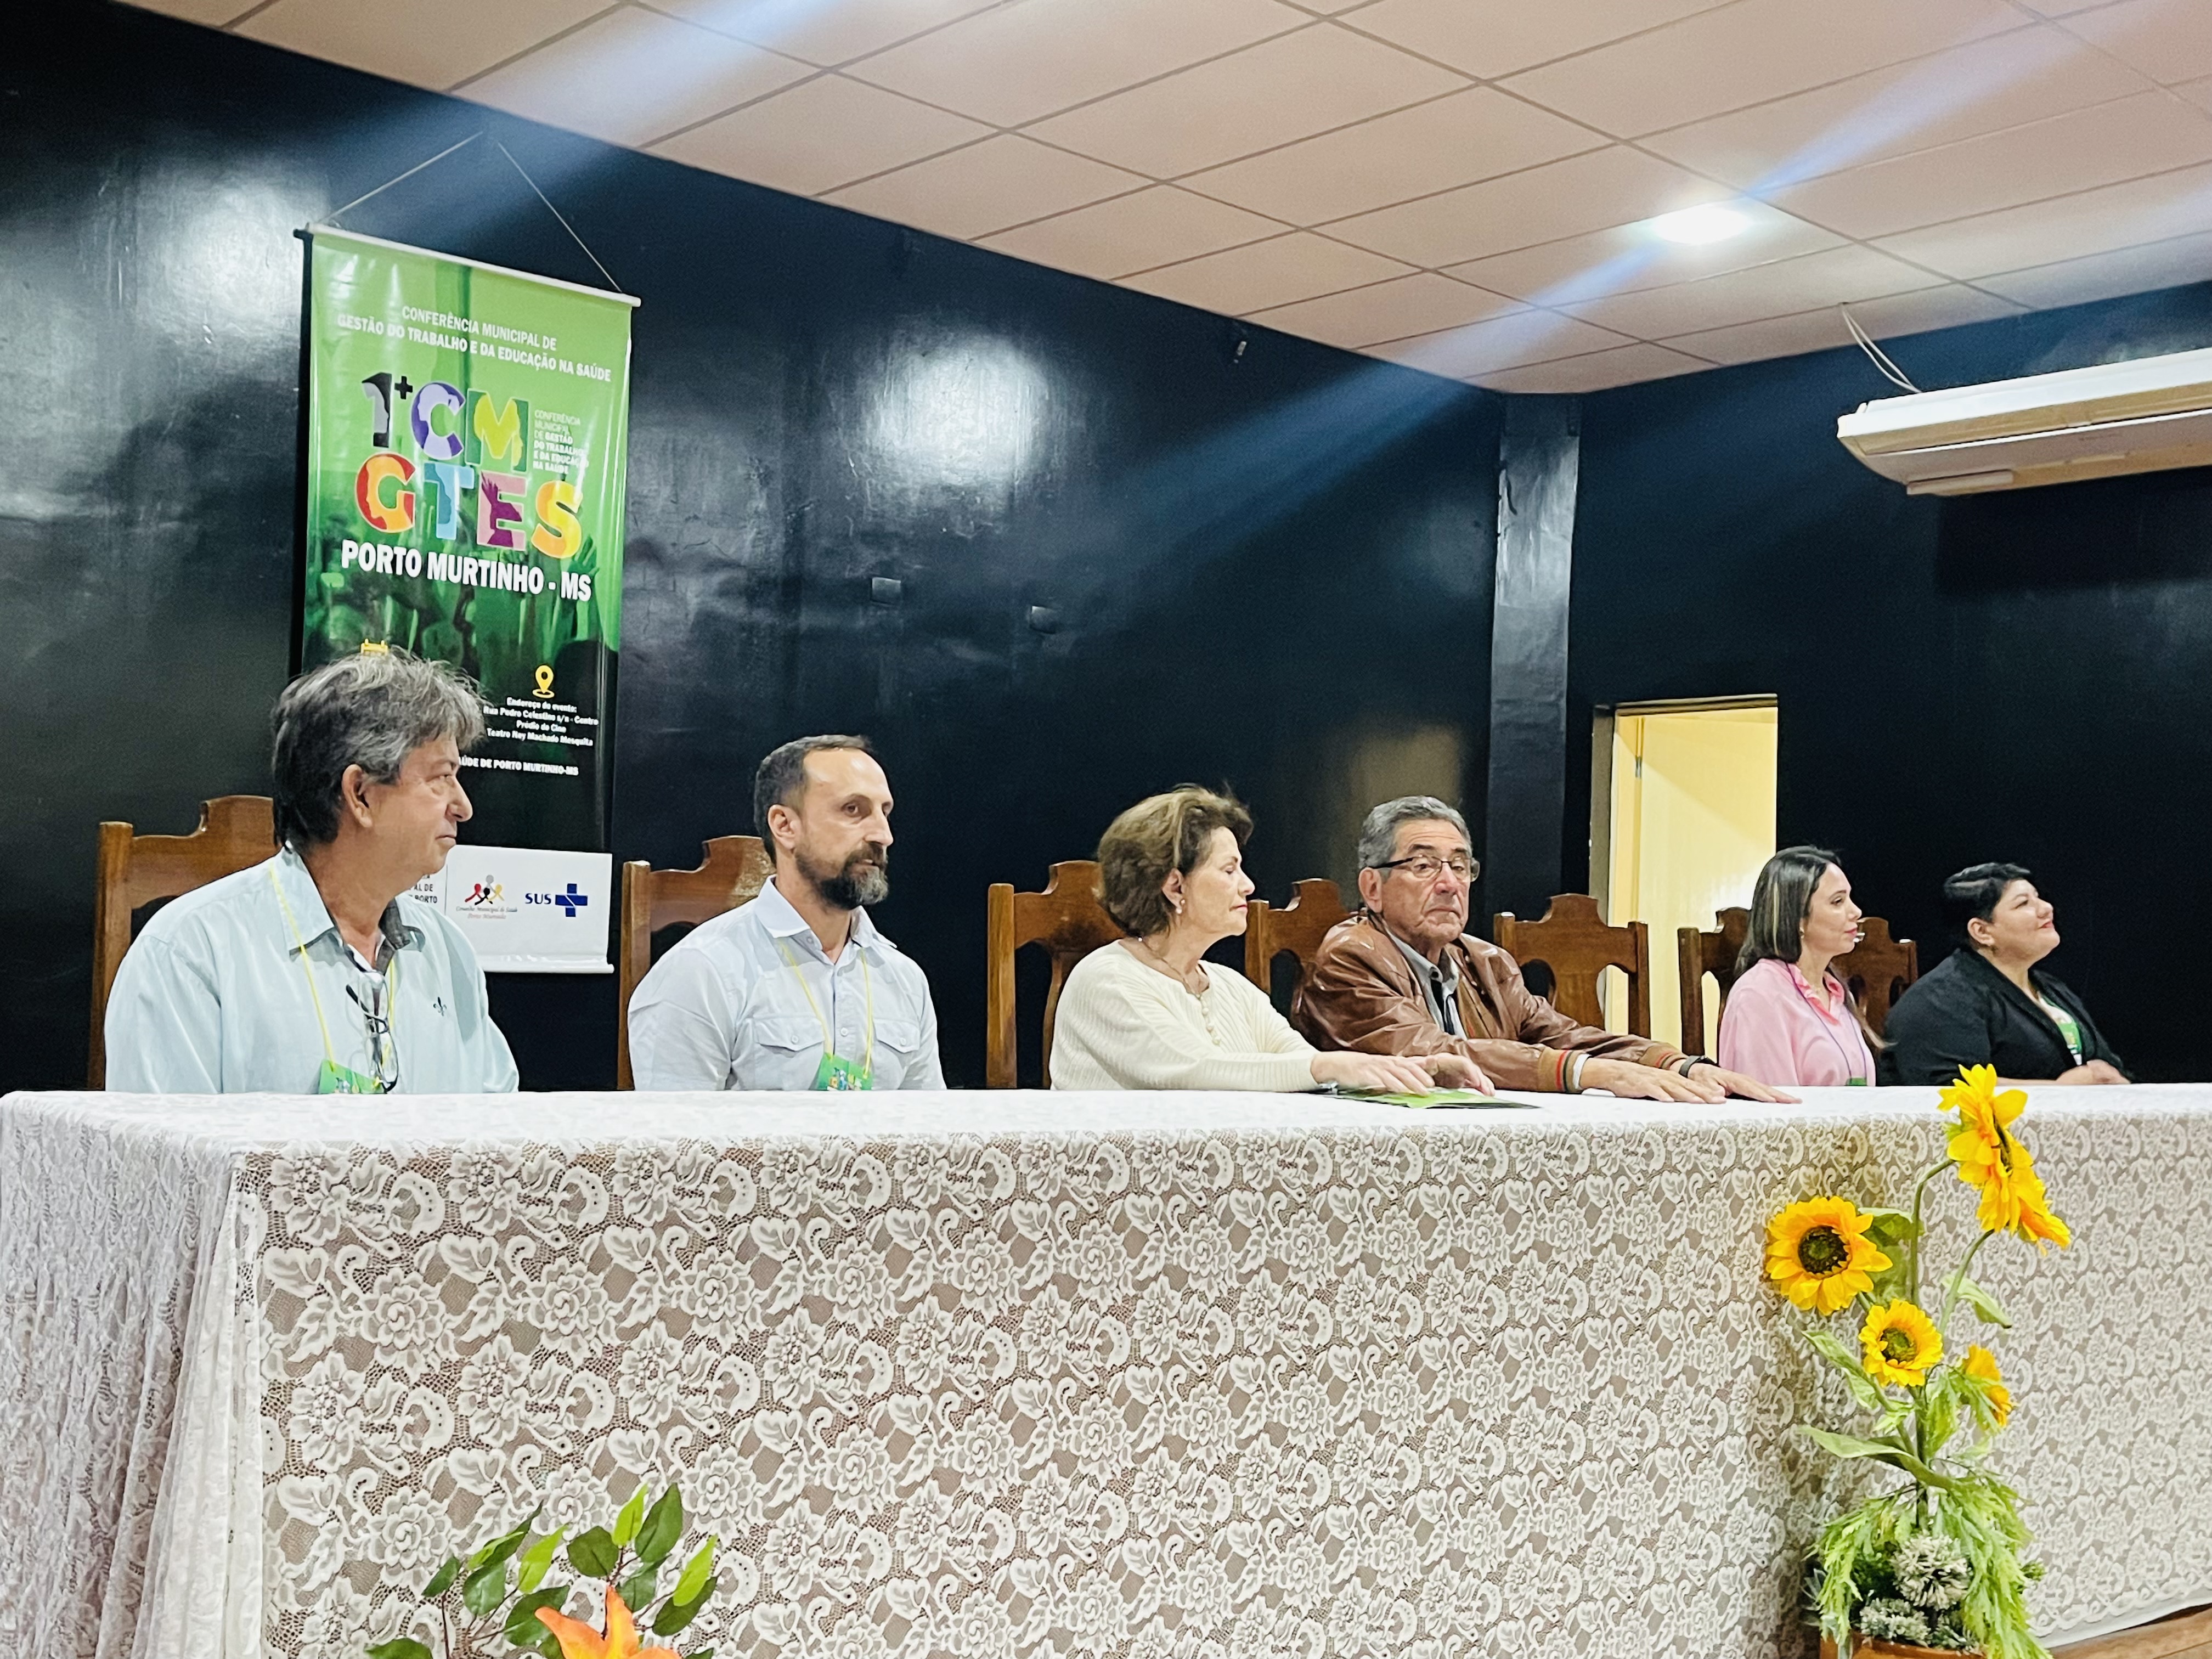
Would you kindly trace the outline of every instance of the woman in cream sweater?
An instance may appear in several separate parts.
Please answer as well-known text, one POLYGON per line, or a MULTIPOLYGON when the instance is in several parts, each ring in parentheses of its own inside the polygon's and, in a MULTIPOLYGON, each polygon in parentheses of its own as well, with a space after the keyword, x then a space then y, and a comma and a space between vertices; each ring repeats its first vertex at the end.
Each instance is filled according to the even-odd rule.
POLYGON ((1249 813, 1233 799, 1189 785, 1144 800, 1114 820, 1098 846, 1102 905, 1132 937, 1092 951, 1069 973, 1057 1006, 1049 1070, 1055 1090, 1185 1089, 1302 1091, 1332 1084, 1374 1090, 1421 1091, 1441 1086, 1489 1087, 1479 1070, 1457 1055, 1406 1057, 1316 1050, 1286 1023, 1264 993, 1238 973, 1202 961, 1204 952, 1220 939, 1243 933, 1252 881, 1243 872, 1241 848, 1253 828, 1249 813))

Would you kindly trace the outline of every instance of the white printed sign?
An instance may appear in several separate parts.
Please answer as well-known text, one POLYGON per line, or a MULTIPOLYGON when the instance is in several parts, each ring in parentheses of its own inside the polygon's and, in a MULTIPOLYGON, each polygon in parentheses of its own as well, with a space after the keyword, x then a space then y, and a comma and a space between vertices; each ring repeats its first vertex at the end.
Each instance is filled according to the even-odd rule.
POLYGON ((611 854, 464 844, 454 848, 443 871, 418 883, 411 896, 438 907, 460 927, 486 971, 591 974, 612 972, 608 951, 614 892, 611 854))

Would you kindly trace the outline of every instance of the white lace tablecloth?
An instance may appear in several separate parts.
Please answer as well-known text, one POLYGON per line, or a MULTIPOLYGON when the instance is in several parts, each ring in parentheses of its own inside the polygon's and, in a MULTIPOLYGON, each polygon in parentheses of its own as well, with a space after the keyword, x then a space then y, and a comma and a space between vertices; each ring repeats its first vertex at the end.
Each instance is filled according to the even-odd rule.
MULTIPOLYGON (((1792 1425, 1844 1418, 1759 1275, 1763 1220, 1779 1203, 1821 1189, 1893 1202, 1941 1145, 1932 1091, 1826 1091, 1790 1109, 1549 1099, 1540 1110, 1419 1114, 1312 1097, 969 1094, 857 1098, 614 1095, 337 1100, 16 1095, 0 1103, 0 1240, 8 1328, 0 1360, 0 1646, 36 1656, 343 1656, 399 1630, 404 1583, 538 1506, 571 1528, 602 1522, 636 1482, 679 1479, 698 1525, 726 1540, 723 1595, 684 1640, 727 1656, 1796 1656, 1808 1650, 1793 1606, 1811 1528, 1844 1487, 1792 1425)), ((1992 1246, 1981 1262, 2019 1322, 1996 1346, 2018 1403, 1999 1466, 2024 1492, 2048 1572, 2035 1604, 2050 1635, 2089 1633, 2212 1597, 2212 1088, 2039 1091, 2025 1122, 2074 1249, 1992 1246)), ((1938 1215, 1964 1243, 1967 1194, 1947 1177, 1938 1215)))

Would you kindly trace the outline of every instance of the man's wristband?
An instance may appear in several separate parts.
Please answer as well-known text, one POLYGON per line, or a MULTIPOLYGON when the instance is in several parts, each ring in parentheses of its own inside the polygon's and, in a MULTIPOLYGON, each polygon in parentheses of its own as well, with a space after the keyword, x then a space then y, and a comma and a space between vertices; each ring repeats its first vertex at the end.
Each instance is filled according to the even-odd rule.
POLYGON ((1563 1068, 1563 1085, 1566 1092, 1577 1093, 1581 1091, 1583 1073, 1589 1056, 1582 1052, 1571 1052, 1563 1068))
POLYGON ((1717 1062, 1710 1057, 1702 1055, 1685 1055, 1673 1067, 1686 1080, 1695 1066, 1701 1064, 1714 1066, 1717 1070, 1717 1062))

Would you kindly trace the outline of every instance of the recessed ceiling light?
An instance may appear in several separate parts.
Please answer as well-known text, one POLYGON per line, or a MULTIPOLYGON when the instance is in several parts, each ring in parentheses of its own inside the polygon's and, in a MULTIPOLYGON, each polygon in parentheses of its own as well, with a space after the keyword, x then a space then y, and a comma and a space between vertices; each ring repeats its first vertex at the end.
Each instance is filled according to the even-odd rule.
POLYGON ((1735 235, 1750 227, 1750 217, 1735 208, 1721 204, 1706 204, 1661 216, 1649 222, 1651 232, 1662 240, 1692 245, 1718 241, 1735 235))

